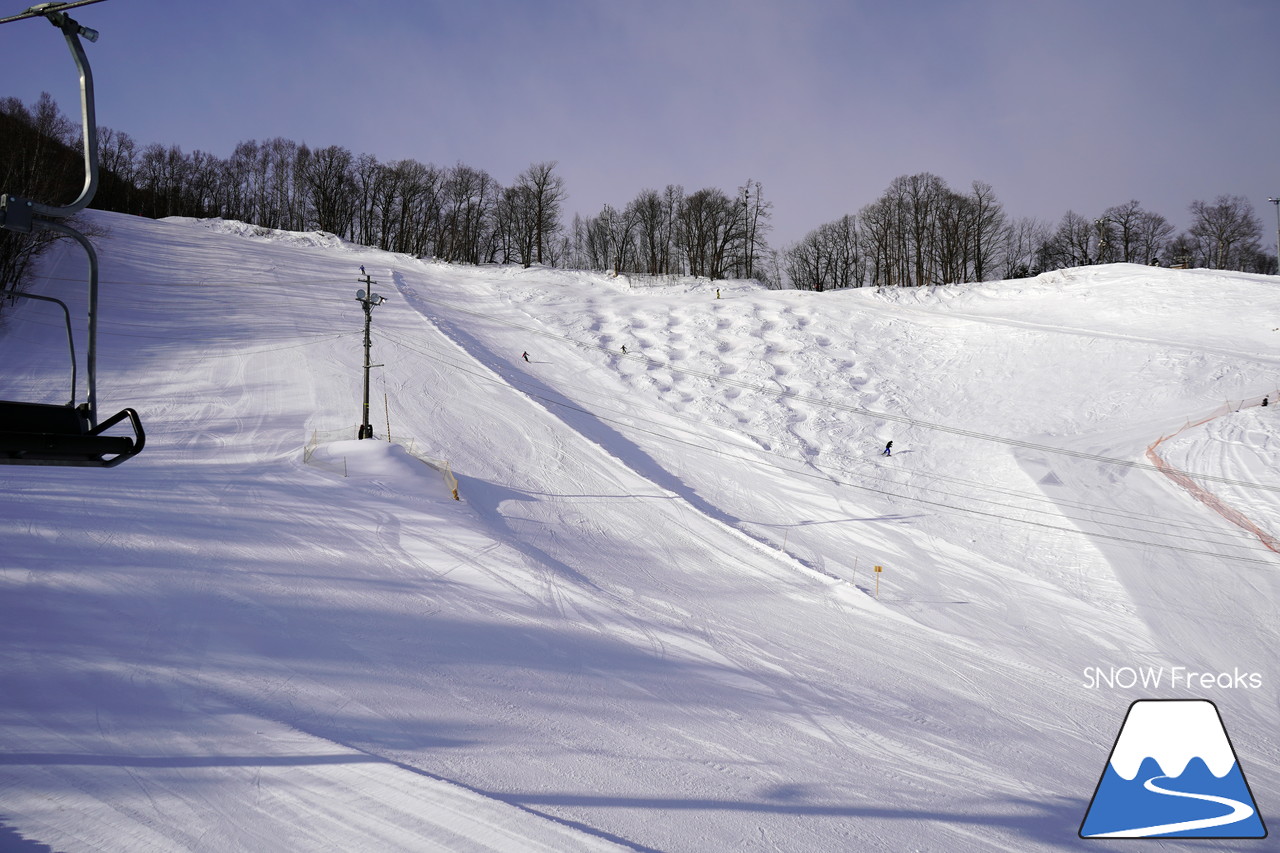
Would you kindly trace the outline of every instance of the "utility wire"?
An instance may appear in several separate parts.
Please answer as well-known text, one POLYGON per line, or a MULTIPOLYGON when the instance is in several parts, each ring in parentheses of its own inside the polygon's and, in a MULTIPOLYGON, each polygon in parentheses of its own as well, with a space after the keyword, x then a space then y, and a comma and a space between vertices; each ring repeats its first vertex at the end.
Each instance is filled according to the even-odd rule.
MULTIPOLYGON (((1138 522, 1159 522, 1162 529, 1170 527, 1221 536, 1227 533, 1233 537, 1249 539, 1251 535, 1239 530, 1226 531, 1198 525, 1172 523, 1159 515, 1118 511, 1069 500, 1053 499, 1044 495, 1002 488, 956 476, 930 471, 926 476, 935 480, 957 484, 965 488, 981 490, 1012 499, 1050 505, 1056 510, 1064 506, 1100 515, 1107 515, 1138 522)), ((881 467, 861 457, 830 448, 815 448, 797 436, 798 441, 791 441, 774 436, 757 435, 740 427, 718 425, 722 429, 760 444, 785 445, 805 454, 811 454, 816 457, 841 459, 846 464, 859 465, 872 471, 858 471, 857 475, 893 482, 878 473, 881 467)), ((661 411, 632 404, 626 412, 598 403, 592 403, 618 415, 657 424, 652 417, 636 416, 638 411, 690 424, 691 429, 663 426, 701 436, 706 421, 697 420, 666 410, 661 411)), ((455 370, 484 379, 489 379, 473 372, 467 366, 451 360, 444 356, 424 350, 395 333, 388 331, 383 336, 403 347, 455 370)), ((613 400, 617 396, 576 387, 574 396, 613 400)), ((982 501, 1026 511, 1051 514, 1055 512, 975 498, 982 501)), ((505 377, 506 382, 525 391, 525 384, 518 376, 505 377)), ((789 459, 795 458, 760 447, 748 449, 789 459)), ((845 468, 838 468, 843 474, 856 474, 845 468)), ((811 460, 802 459, 798 461, 816 466, 811 460)), ((926 489, 930 487, 914 484, 915 488, 926 489)))
MULTIPOLYGON (((710 453, 782 470, 787 473, 916 503, 1079 535, 1094 535, 1115 541, 1272 565, 1272 561, 1226 555, 1215 552, 1135 539, 1113 534, 1090 534, 1085 531, 942 502, 839 479, 832 471, 845 476, 866 476, 844 469, 819 466, 813 462, 801 460, 761 448, 741 448, 760 454, 765 454, 811 466, 813 471, 797 470, 780 464, 727 451, 724 447, 713 447, 637 425, 636 420, 648 423, 650 427, 658 426, 631 413, 612 411, 614 415, 631 419, 627 421, 602 415, 598 410, 583 408, 563 398, 553 399, 538 391, 520 387, 518 378, 505 377, 498 379, 427 352, 391 333, 386 336, 403 347, 480 380, 508 387, 513 386, 522 393, 547 404, 590 416, 603 422, 710 453)), ((1141 533, 1162 534, 1166 536, 1209 545, 1228 544, 1194 536, 1164 533, 1165 531, 1076 518, 1063 515, 1067 520, 1078 523, 1099 525, 1141 533)), ((1057 513, 946 492, 917 485, 917 489, 938 494, 945 498, 968 499, 1002 508, 1046 515, 1057 513)), ((870 479, 879 480, 893 486, 910 487, 909 484, 894 483, 873 475, 870 479)), ((681 432, 703 437, 694 431, 675 428, 681 432)), ((1105 509, 1084 507, 1105 514, 1105 509)), ((1206 530, 1202 532, 1212 535, 1219 531, 1206 530)), ((1232 537, 1245 538, 1233 531, 1232 537)))
MULTIPOLYGON (((568 343, 581 348, 605 353, 685 376, 699 378, 714 384, 725 385, 753 391, 779 399, 793 399, 807 404, 912 426, 1044 453, 1064 456, 1135 469, 1161 472, 1160 468, 1148 462, 1112 457, 1011 438, 862 407, 807 395, 785 389, 773 389, 759 384, 672 364, 638 353, 622 353, 600 344, 581 341, 566 335, 519 323, 490 313, 479 311, 416 293, 415 299, 467 315, 482 318, 535 335, 568 343)), ((1192 472, 1179 471, 1188 476, 1205 481, 1280 493, 1280 486, 1192 472)), ((121 282, 114 283, 141 286, 166 286, 199 287, 203 283, 121 282)), ((295 280, 289 284, 312 283, 343 283, 346 279, 327 279, 295 280)), ((48 280, 73 280, 42 277, 48 280)))
MULTIPOLYGON (((1162 521, 1162 526, 1195 531, 1210 535, 1221 535, 1221 531, 1189 525, 1170 524, 1157 516, 1145 516, 1140 513, 1125 513, 1071 501, 1055 500, 1039 495, 995 487, 979 482, 933 472, 928 475, 936 480, 958 484, 967 488, 979 489, 1017 500, 1025 500, 1049 505, 1055 508, 1065 506, 1091 513, 1138 521, 1162 521)), ((420 349, 393 331, 385 330, 382 335, 404 347, 457 370, 466 372, 467 368, 442 356, 420 349)), ((785 444, 803 453, 807 453, 805 443, 781 440, 776 436, 759 436, 738 427, 729 427, 730 431, 758 443, 785 444)), ((171 336, 163 335, 133 334, 119 331, 119 327, 147 328, 148 324, 112 321, 112 330, 107 332, 109 337, 160 340, 169 340, 171 336)), ((828 458, 834 457, 847 463, 872 465, 859 457, 831 449, 815 449, 809 452, 828 458)), ((216 328, 207 332, 184 330, 192 337, 199 338, 207 344, 225 342, 224 329, 216 328)), ((328 333, 317 331, 304 334, 313 340, 295 344, 300 347, 319 341, 355 336, 356 333, 328 333)), ((969 496, 974 500, 1023 511, 1052 515, 1054 511, 1001 503, 997 501, 969 496)), ((295 340, 296 335, 259 335, 255 339, 262 341, 278 341, 295 340)), ((22 327, 33 326, 53 328, 60 325, 28 318, 23 320, 22 327)), ((692 420, 672 412, 647 410, 665 417, 693 424, 692 420)), ((859 472, 859 476, 893 482, 874 473, 859 472)), ((763 449, 750 448, 763 453, 770 453, 789 460, 794 458, 763 449)), ((226 356, 206 353, 204 358, 220 358, 226 356)), ((635 417, 633 412, 617 412, 620 416, 635 417)), ((840 467, 834 470, 853 475, 852 471, 840 467)), ((949 492, 938 492, 949 497, 963 497, 949 492)), ((275 352, 277 348, 266 348, 255 352, 275 352)), ((1129 529, 1155 532, 1144 528, 1125 527, 1129 529)), ((345 279, 325 279, 324 281, 345 282, 345 279)), ((592 393, 579 388, 579 395, 592 393)), ((520 385, 519 379, 511 379, 512 384, 520 385)), ((913 488, 928 489, 917 484, 913 488)), ((277 349, 292 349, 292 345, 277 349)), ((777 393, 769 389, 762 389, 769 393, 777 393)), ((897 485, 912 486, 908 484, 893 483, 897 485)), ((1238 536, 1248 536, 1241 531, 1238 536)), ((125 285, 131 282, 116 282, 125 285)))
MULTIPOLYGON (((1062 455, 1101 463, 1157 472, 1162 470, 1151 463, 1123 459, 1078 451, 951 426, 814 397, 784 389, 772 389, 762 385, 693 369, 680 367, 637 353, 623 353, 604 346, 580 341, 568 336, 525 325, 418 294, 414 298, 469 315, 483 318, 524 331, 569 343, 585 349, 601 351, 617 357, 647 364, 650 368, 662 368, 681 375, 703 379, 714 384, 725 385, 753 391, 780 399, 792 399, 812 405, 913 426, 1050 454, 1062 455)), ((1204 474, 1181 471, 1180 473, 1202 480, 1280 493, 1280 485, 1271 485, 1204 474)))

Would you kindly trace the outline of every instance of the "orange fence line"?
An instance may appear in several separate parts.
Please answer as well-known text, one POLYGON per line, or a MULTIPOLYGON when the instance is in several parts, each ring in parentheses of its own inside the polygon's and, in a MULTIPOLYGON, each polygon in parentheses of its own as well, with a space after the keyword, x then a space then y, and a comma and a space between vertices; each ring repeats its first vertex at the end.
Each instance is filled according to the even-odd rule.
MULTIPOLYGON (((1160 437, 1146 449, 1146 457, 1162 473, 1190 494, 1194 498, 1233 524, 1256 536, 1268 549, 1280 555, 1280 540, 1263 530, 1239 511, 1227 505, 1217 496, 1196 483, 1190 476, 1168 464, 1159 454, 1156 449, 1159 445, 1189 429, 1206 423, 1233 411, 1238 411, 1248 405, 1247 401, 1243 401, 1238 405, 1228 403, 1216 410, 1211 415, 1193 423, 1189 422, 1172 434, 1160 437)), ((1261 405, 1262 398, 1251 405, 1261 405)))

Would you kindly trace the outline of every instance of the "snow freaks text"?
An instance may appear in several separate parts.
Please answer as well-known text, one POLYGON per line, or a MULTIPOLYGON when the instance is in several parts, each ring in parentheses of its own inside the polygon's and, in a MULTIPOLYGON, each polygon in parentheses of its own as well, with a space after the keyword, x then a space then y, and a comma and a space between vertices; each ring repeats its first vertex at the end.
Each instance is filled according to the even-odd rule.
POLYGON ((1238 667, 1229 672, 1201 672, 1181 666, 1161 667, 1115 667, 1086 667, 1083 672, 1085 689, 1127 689, 1138 687, 1148 689, 1177 688, 1200 689, 1261 689, 1263 685, 1263 676, 1256 672, 1242 672, 1238 667))

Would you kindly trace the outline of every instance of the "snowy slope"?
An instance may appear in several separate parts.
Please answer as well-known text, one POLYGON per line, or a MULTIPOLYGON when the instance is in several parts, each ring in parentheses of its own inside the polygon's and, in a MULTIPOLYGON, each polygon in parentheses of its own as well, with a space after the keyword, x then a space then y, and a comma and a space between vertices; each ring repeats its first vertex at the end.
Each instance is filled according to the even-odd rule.
MULTIPOLYGON (((1147 446, 1222 407, 1225 414, 1167 440, 1161 452, 1248 517, 1275 531, 1278 479, 1265 463, 1280 433, 1256 402, 1276 389, 1275 278, 1115 266, 958 288, 806 294, 688 281, 660 286, 565 271, 453 267, 348 246, 326 235, 273 234, 232 223, 146 220, 96 213, 104 285, 100 371, 102 408, 138 407, 148 428, 148 449, 113 471, 0 468, 0 672, 0 832, 59 850, 996 850, 1109 849, 1075 836, 1127 704, 1153 691, 1089 685, 1089 668, 1155 667, 1260 673, 1260 689, 1165 687, 1154 695, 1213 698, 1226 721, 1265 819, 1280 779, 1274 614, 1279 556, 1148 464, 1147 446), (396 442, 350 442, 360 417, 361 311, 354 297, 363 263, 388 301, 374 311, 374 428, 396 442), (440 473, 403 449, 450 463, 464 500, 454 503, 440 473)), ((24 303, 0 332, 0 397, 63 402, 67 378, 51 313, 24 303)), ((45 262, 40 292, 79 298, 83 261, 68 247, 45 262)))

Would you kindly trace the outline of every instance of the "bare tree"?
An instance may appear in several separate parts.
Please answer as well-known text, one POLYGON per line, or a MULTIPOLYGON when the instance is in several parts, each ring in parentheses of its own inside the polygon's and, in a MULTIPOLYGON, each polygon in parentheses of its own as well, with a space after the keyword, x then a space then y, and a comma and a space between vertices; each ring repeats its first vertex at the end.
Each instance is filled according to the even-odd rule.
POLYGON ((514 257, 526 268, 540 259, 538 214, 535 190, 525 182, 502 189, 495 211, 495 230, 501 246, 501 254, 504 262, 508 262, 514 257))
POLYGON ((1039 271, 1042 247, 1051 240, 1050 226, 1043 222, 1032 218, 1021 218, 1008 224, 1003 231, 1002 249, 1003 263, 1003 278, 1008 279, 1026 277, 1039 271))
MULTIPOLYGON (((17 98, 0 99, 0 157, 0 191, 49 204, 65 204, 75 198, 83 177, 83 171, 72 148, 77 139, 74 126, 62 116, 51 96, 44 92, 33 109, 29 109, 17 98)), ((46 230, 22 235, 6 229, 0 232, 0 290, 20 289, 33 261, 52 244, 55 234, 46 230)), ((1 309, 7 300, 0 300, 1 309)))
POLYGON ((936 256, 937 220, 939 209, 948 190, 941 178, 930 173, 920 173, 895 179, 890 188, 890 194, 903 208, 907 232, 907 246, 910 256, 914 285, 932 283, 932 259, 936 256))
POLYGON ((299 150, 299 177, 305 189, 309 223, 320 230, 348 237, 355 217, 356 187, 352 154, 348 149, 338 146, 330 146, 313 152, 302 153, 308 151, 305 147, 299 150))
MULTIPOLYGON (((137 156, 137 143, 126 133, 106 127, 98 127, 99 158, 103 179, 94 206, 104 209, 128 211, 136 204, 137 156), (104 178, 108 174, 115 176, 116 181, 109 182, 104 178), (111 183, 115 184, 113 193, 111 183)), ((227 183, 224 177, 220 182, 224 187, 227 183)))
POLYGON ((972 244, 971 276, 973 281, 985 281, 997 268, 999 254, 1002 248, 1002 236, 1005 230, 1006 215, 991 186, 985 182, 973 181, 968 199, 970 215, 970 237, 972 244))
POLYGON ((607 253, 607 266, 617 273, 635 270, 638 257, 635 235, 639 222, 631 205, 620 211, 606 204, 600 216, 600 221, 606 241, 607 253))
POLYGON ((965 281, 969 278, 977 242, 975 238, 977 209, 972 199, 947 190, 935 196, 932 234, 930 239, 933 249, 933 260, 929 266, 928 277, 918 283, 953 283, 965 281))
POLYGON ((898 286, 908 283, 905 252, 901 251, 903 240, 903 231, 900 227, 900 209, 889 197, 882 198, 862 208, 858 216, 864 238, 864 244, 871 257, 871 280, 875 286, 898 286))
POLYGON ((298 160, 298 144, 291 140, 277 137, 264 143, 261 152, 267 177, 265 221, 258 222, 267 227, 299 231, 304 227, 299 202, 299 184, 295 171, 298 160))
POLYGON ((1041 249, 1039 265, 1042 269, 1054 269, 1092 264, 1096 256, 1098 231, 1094 223, 1078 213, 1069 210, 1063 217, 1055 231, 1041 249))
POLYGON ((705 188, 686 197, 678 214, 678 242, 688 263, 688 272, 695 276, 704 276, 714 279, 724 278, 735 260, 730 253, 731 246, 741 243, 745 221, 743 206, 734 202, 719 189, 705 188))
POLYGON ((1104 211, 1102 218, 1114 227, 1114 260, 1131 263, 1138 257, 1137 234, 1143 211, 1138 200, 1131 200, 1123 204, 1113 206, 1104 211))
POLYGON ((859 213, 863 248, 869 260, 870 280, 881 286, 926 285, 986 279, 999 265, 998 259, 1006 241, 1004 231, 1005 214, 990 185, 975 180, 968 195, 952 192, 941 178, 928 172, 896 177, 882 196, 859 213))
POLYGON ((487 172, 459 163, 446 174, 442 186, 442 227, 437 255, 451 262, 478 263, 490 257, 491 237, 490 221, 501 188, 487 172))
POLYGON ((527 222, 532 231, 529 241, 532 247, 532 259, 526 261, 526 267, 531 262, 544 263, 548 246, 557 239, 561 228, 560 222, 561 208, 566 195, 563 178, 553 172, 558 163, 553 161, 533 164, 518 176, 514 185, 518 190, 518 198, 531 207, 530 211, 518 219, 527 222))
POLYGON ((635 219, 639 271, 654 275, 668 273, 671 251, 671 243, 668 225, 669 221, 662 197, 656 190, 645 189, 628 205, 627 214, 635 219))
POLYGON ((784 261, 787 277, 795 288, 820 292, 832 289, 863 286, 865 280, 867 265, 860 245, 861 237, 856 218, 849 214, 840 219, 823 225, 806 235, 804 239, 786 251, 784 261))
POLYGON ((1134 262, 1149 263, 1157 262, 1160 257, 1166 253, 1175 230, 1172 224, 1162 215, 1148 211, 1142 211, 1133 227, 1134 262))
POLYGON ((743 242, 741 253, 740 273, 741 277, 750 279, 756 277, 756 264, 759 254, 768 248, 764 236, 769 230, 773 204, 764 199, 762 185, 759 181, 748 180, 739 192, 742 203, 744 219, 741 238, 743 242))
POLYGON ((1248 199, 1237 195, 1221 195, 1211 204, 1198 200, 1189 205, 1194 222, 1188 232, 1198 261, 1208 267, 1220 269, 1242 269, 1251 252, 1257 252, 1260 248, 1261 224, 1248 199))

